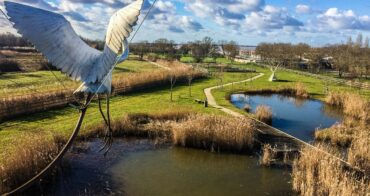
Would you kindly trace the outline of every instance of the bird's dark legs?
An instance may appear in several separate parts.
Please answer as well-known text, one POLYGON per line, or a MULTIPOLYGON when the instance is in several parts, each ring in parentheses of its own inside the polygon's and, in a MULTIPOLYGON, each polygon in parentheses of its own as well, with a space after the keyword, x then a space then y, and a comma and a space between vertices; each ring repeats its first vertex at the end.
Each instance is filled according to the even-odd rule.
POLYGON ((107 126, 108 126, 108 122, 106 118, 102 109, 101 104, 100 95, 99 94, 97 95, 98 97, 99 110, 103 118, 106 125, 107 126))
POLYGON ((110 110, 110 106, 109 105, 110 99, 109 94, 106 95, 106 99, 107 119, 105 116, 102 110, 101 105, 100 99, 98 96, 99 102, 99 108, 101 115, 102 115, 106 125, 106 133, 104 139, 105 144, 104 145, 100 150, 101 151, 105 150, 104 155, 106 155, 110 149, 112 145, 113 141, 113 134, 111 126, 110 110))

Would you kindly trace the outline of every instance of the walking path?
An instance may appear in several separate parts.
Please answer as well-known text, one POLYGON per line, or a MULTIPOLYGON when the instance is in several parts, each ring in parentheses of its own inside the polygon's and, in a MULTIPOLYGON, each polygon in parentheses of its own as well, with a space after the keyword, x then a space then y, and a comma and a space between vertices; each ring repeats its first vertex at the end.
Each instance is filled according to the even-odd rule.
POLYGON ((262 73, 259 74, 259 75, 249 79, 237 82, 230 83, 222 85, 220 85, 204 89, 204 92, 205 94, 209 105, 215 108, 219 109, 224 112, 233 116, 238 117, 245 117, 245 116, 239 113, 224 107, 218 105, 213 95, 212 94, 212 90, 221 88, 227 86, 234 85, 232 84, 237 84, 250 81, 255 80, 265 75, 262 73))

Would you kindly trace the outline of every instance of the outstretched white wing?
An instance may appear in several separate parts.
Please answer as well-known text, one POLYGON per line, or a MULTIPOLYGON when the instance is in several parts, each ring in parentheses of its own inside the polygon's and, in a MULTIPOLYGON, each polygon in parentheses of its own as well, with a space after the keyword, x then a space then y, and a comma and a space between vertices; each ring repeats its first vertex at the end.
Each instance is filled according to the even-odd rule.
POLYGON ((81 80, 87 82, 86 80, 90 80, 92 82, 97 79, 89 76, 86 72, 88 71, 97 59, 101 56, 101 52, 89 46, 77 35, 68 21, 61 15, 40 9, 12 2, 5 1, 5 5, 10 21, 14 23, 14 26, 22 36, 34 44, 37 50, 39 51, 55 66, 75 80, 81 80))
POLYGON ((114 14, 111 18, 109 24, 106 37, 106 45, 103 53, 87 45, 76 33, 69 22, 61 15, 44 10, 12 2, 5 1, 5 5, 10 21, 14 23, 14 27, 27 39, 32 42, 39 51, 55 66, 75 80, 83 81, 85 83, 91 83, 100 82, 109 72, 113 66, 118 54, 126 51, 128 45, 124 44, 135 26, 143 4, 143 0, 137 0, 114 14))
POLYGON ((130 34, 133 30, 133 28, 136 24, 138 20, 143 3, 143 0, 138 0, 118 11, 111 17, 107 31, 106 40, 106 44, 109 48, 111 50, 115 53, 117 54, 126 49, 122 48, 124 44, 123 43, 130 35, 130 34))
POLYGON ((130 35, 133 30, 133 28, 136 24, 143 4, 143 0, 137 0, 132 3, 116 12, 111 18, 108 27, 106 37, 106 43, 104 53, 99 60, 98 64, 101 66, 97 67, 99 73, 104 73, 103 75, 99 75, 97 81, 102 81, 107 75, 114 65, 116 61, 118 62, 123 60, 127 55, 123 56, 119 59, 117 59, 118 54, 122 52, 123 53, 128 53, 128 44, 127 39, 130 35))

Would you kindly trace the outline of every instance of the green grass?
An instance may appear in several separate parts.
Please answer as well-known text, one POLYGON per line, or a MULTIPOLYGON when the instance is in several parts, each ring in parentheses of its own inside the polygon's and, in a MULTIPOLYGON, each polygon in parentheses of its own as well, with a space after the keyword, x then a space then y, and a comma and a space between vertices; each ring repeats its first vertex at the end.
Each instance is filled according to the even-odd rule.
MULTIPOLYGON (((11 73, 5 73, 0 75, 0 98, 29 94, 36 93, 34 92, 40 93, 52 91, 63 90, 64 88, 58 81, 53 74, 54 73, 59 80, 66 86, 69 88, 74 89, 78 87, 80 83, 72 81, 59 71, 54 71, 52 74, 50 71, 39 71, 35 72, 11 73)), ((117 65, 117 66, 113 73, 113 77, 115 77, 134 72, 148 72, 159 69, 158 67, 148 62, 145 62, 133 60, 129 60, 117 65)))
MULTIPOLYGON (((198 99, 206 99, 203 91, 205 88, 214 86, 218 84, 218 80, 214 78, 208 78, 194 81, 192 89, 192 97, 188 97, 188 86, 178 84, 174 89, 174 101, 170 102, 169 86, 165 86, 147 91, 130 94, 122 96, 113 97, 111 101, 111 114, 113 119, 118 119, 123 115, 129 113, 154 113, 165 110, 173 110, 186 109, 196 112, 205 113, 224 114, 217 109, 211 108, 205 108, 202 104, 198 104, 193 100, 198 99)), ((22 140, 21 138, 27 137, 27 133, 34 133, 38 132, 49 136, 53 134, 59 134, 64 137, 68 137, 73 129, 79 115, 77 110, 67 107, 67 108, 34 114, 6 122, 0 124, 0 161, 6 158, 7 154, 14 152, 13 151, 22 140)), ((320 99, 324 99, 324 83, 320 80, 287 72, 278 71, 277 76, 280 80, 285 80, 278 82, 269 82, 267 81, 270 74, 269 70, 249 64, 250 65, 236 65, 245 68, 254 68, 259 72, 266 73, 263 77, 251 82, 229 86, 222 89, 214 90, 213 93, 218 103, 221 105, 239 112, 244 112, 235 108, 230 102, 225 99, 226 95, 232 92, 245 91, 252 89, 265 88, 275 88, 284 86, 288 87, 293 86, 298 82, 303 83, 314 98, 320 99)), ((81 133, 88 132, 87 127, 93 126, 102 123, 102 119, 99 113, 96 103, 93 103, 87 113, 81 133)), ((257 75, 257 73, 224 73, 224 84, 235 81, 240 81, 257 75)), ((333 85, 329 88, 335 90, 358 91, 345 86, 333 85)), ((363 95, 370 98, 370 91, 362 91, 363 95)))

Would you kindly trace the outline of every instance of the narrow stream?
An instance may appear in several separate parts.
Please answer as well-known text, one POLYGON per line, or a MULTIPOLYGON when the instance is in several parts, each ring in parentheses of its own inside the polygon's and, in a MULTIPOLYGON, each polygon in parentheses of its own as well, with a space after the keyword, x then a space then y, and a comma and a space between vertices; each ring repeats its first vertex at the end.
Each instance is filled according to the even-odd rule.
POLYGON ((318 128, 327 128, 342 120, 342 114, 339 110, 324 103, 318 100, 306 99, 300 99, 276 94, 268 95, 255 95, 233 94, 231 97, 231 103, 242 110, 247 103, 252 109, 251 113, 255 113, 256 108, 260 105, 266 105, 270 107, 273 113, 272 126, 277 128, 305 141, 312 141, 314 138, 314 131, 318 128))

